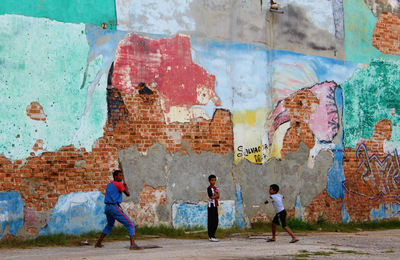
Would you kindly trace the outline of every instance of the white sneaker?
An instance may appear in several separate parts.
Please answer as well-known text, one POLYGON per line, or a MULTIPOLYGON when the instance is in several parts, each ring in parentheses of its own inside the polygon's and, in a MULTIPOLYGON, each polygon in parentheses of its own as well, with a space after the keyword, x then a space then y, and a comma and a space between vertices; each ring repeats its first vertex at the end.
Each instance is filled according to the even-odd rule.
POLYGON ((209 238, 209 241, 214 242, 219 242, 219 240, 215 238, 209 238))

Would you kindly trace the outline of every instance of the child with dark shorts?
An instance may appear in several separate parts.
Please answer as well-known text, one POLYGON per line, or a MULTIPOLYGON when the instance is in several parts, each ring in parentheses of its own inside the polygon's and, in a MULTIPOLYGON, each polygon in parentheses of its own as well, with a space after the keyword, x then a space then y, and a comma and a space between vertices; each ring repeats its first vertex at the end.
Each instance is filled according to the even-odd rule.
POLYGON ((286 230, 292 238, 293 239, 289 242, 291 243, 295 243, 299 241, 295 236, 291 230, 286 224, 286 217, 287 213, 285 209, 282 201, 284 197, 280 194, 278 194, 279 190, 279 186, 275 184, 272 184, 269 189, 269 193, 270 195, 266 201, 265 200, 265 204, 271 202, 275 208, 276 214, 273 219, 272 224, 272 238, 267 239, 267 242, 275 242, 276 240, 276 226, 279 225, 279 221, 280 221, 282 228, 286 230))

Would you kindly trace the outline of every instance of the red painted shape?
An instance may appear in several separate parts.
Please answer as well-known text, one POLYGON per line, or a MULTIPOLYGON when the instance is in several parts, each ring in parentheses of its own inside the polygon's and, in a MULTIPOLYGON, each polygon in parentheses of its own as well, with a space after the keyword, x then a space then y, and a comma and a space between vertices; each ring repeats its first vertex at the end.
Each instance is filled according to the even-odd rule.
POLYGON ((198 88, 206 89, 215 105, 220 105, 220 101, 217 96, 214 89, 215 81, 215 76, 210 74, 197 64, 193 63, 190 48, 190 39, 188 36, 178 35, 172 38, 149 39, 139 35, 132 33, 120 42, 117 51, 112 80, 113 86, 128 93, 132 93, 137 85, 141 82, 150 83, 157 82, 157 88, 163 98, 166 112, 169 112, 170 106, 185 106, 189 107, 196 104, 201 104, 198 100, 198 88))

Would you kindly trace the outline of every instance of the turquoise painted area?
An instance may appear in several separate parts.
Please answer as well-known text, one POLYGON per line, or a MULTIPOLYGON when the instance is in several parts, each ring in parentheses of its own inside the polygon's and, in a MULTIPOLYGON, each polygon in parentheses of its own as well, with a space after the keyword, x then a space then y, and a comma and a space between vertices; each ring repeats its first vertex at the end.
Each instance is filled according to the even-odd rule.
POLYGON ((103 23, 107 23, 109 29, 116 27, 117 21, 115 4, 114 0, 103 0, 99 1, 93 0, 21 0, 17 1, 13 0, 2 0, 0 7, 0 14, 18 14, 26 16, 38 17, 42 17, 64 22, 75 23, 90 23, 99 26, 103 23))
MULTIPOLYGON (((173 204, 172 211, 173 227, 200 227, 207 228, 207 203, 203 202, 197 203, 198 204, 192 203, 183 202, 173 204)), ((219 212, 219 227, 225 228, 232 227, 235 222, 235 201, 220 201, 219 212)))
MULTIPOLYGON (((394 218, 400 211, 400 206, 397 204, 392 204, 388 203, 390 204, 381 204, 379 207, 379 209, 372 209, 370 213, 370 220, 372 221, 379 220, 387 218, 394 218)), ((397 217, 400 218, 400 216, 397 217)))
POLYGON ((88 60, 89 48, 85 33, 85 25, 68 24, 41 18, 26 17, 15 15, 1 15, 0 20, 0 87, 2 91, 0 98, 0 153, 13 160, 27 158, 33 152, 32 148, 38 139, 43 140, 46 151, 55 151, 63 146, 72 144, 79 148, 83 147, 90 151, 94 141, 103 135, 103 127, 107 116, 106 93, 106 74, 101 78, 88 95, 88 87, 102 68, 102 60, 101 56, 94 59, 89 65, 87 80, 82 88, 82 84, 88 60), (27 116, 26 107, 32 102, 40 103, 46 116, 46 121, 35 121, 27 116))
POLYGON ((24 207, 25 205, 21 198, 20 194, 14 190, 9 192, 4 192, 0 193, 0 239, 5 235, 9 234, 16 235, 19 229, 23 226, 24 222, 24 207))
POLYGON ((400 62, 380 60, 373 60, 367 68, 357 70, 351 79, 342 85, 344 101, 343 125, 344 129, 344 145, 347 147, 355 147, 360 137, 367 138, 372 137, 374 126, 378 120, 387 119, 392 121, 392 136, 391 141, 400 141, 400 117, 399 113, 400 109, 400 75, 400 62), (397 113, 393 116, 391 113, 393 107, 397 113))
POLYGON ((342 217, 342 223, 349 223, 350 219, 350 217, 346 209, 344 204, 342 204, 342 211, 341 209, 342 217))
POLYGON ((372 45, 373 32, 377 21, 377 19, 363 0, 343 0, 344 12, 345 40, 345 48, 346 60, 354 62, 368 64, 371 59, 378 58, 399 59, 399 57, 394 55, 387 55, 382 53, 372 45))
POLYGON ((245 228, 250 227, 250 224, 244 212, 244 206, 243 201, 242 192, 240 184, 236 184, 236 188, 235 192, 236 196, 235 207, 235 222, 237 227, 240 228, 245 228))
MULTIPOLYGON (((345 179, 343 167, 343 148, 344 150, 343 141, 343 128, 340 128, 337 135, 339 141, 332 150, 334 156, 334 160, 333 164, 331 168, 328 172, 328 178, 327 191, 329 195, 333 198, 344 198, 344 193, 342 184, 345 179)), ((343 101, 342 90, 339 86, 335 91, 335 99, 337 108, 340 114, 343 115, 343 101)))
POLYGON ((72 193, 60 196, 48 222, 46 227, 40 230, 39 235, 62 233, 78 235, 92 231, 100 231, 105 227, 106 221, 106 216, 104 212, 104 195, 98 191, 93 192, 84 192, 72 193))

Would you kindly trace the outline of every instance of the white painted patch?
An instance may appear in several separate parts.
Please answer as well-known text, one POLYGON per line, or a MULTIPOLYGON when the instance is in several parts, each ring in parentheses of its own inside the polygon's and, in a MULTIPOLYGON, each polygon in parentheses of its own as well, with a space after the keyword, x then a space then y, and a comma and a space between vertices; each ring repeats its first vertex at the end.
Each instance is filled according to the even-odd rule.
POLYGON ((166 133, 169 138, 173 140, 175 144, 180 144, 182 140, 182 135, 184 135, 180 132, 175 131, 173 130, 167 129, 166 133))
POLYGON ((327 31, 334 36, 335 32, 335 28, 334 21, 332 4, 330 0, 286 0, 284 5, 290 4, 294 4, 301 7, 305 8, 307 18, 312 21, 314 25, 322 30, 327 31))
POLYGON ((331 151, 335 148, 336 144, 332 143, 324 144, 326 143, 319 143, 316 141, 314 146, 310 151, 308 160, 307 164, 308 168, 312 169, 314 167, 315 159, 321 150, 331 151))
POLYGON ((167 1, 151 0, 116 0, 117 24, 117 30, 142 32, 156 34, 160 34, 173 35, 181 31, 192 31, 196 28, 194 20, 187 15, 190 13, 190 5, 193 0, 171 0, 167 1))
POLYGON ((101 192, 97 191, 93 192, 81 192, 71 193, 66 195, 60 196, 55 208, 54 207, 54 212, 68 212, 70 209, 72 205, 86 204, 85 205, 89 208, 93 208, 93 210, 96 206, 96 201, 99 196, 102 196, 101 192))
POLYGON ((385 153, 389 153, 393 155, 395 154, 395 150, 397 150, 397 154, 399 154, 400 148, 400 141, 392 141, 384 140, 384 151, 385 153))
POLYGON ((399 0, 388 0, 388 3, 393 7, 391 8, 396 9, 399 5, 399 0))

